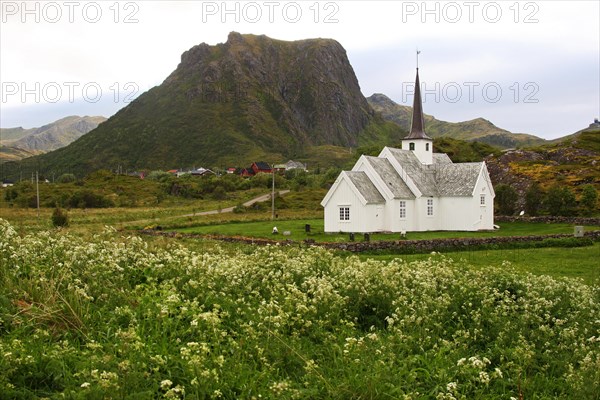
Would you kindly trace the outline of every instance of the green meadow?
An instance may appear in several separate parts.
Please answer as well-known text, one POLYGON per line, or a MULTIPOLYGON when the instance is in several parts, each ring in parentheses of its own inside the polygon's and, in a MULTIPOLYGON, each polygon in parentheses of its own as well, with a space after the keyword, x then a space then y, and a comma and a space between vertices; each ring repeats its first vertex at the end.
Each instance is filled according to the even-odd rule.
MULTIPOLYGON (((220 199, 167 199, 164 204, 144 204, 134 207, 67 210, 70 226, 55 229, 50 222, 51 208, 20 208, 0 203, 0 399, 160 399, 585 399, 597 400, 600 386, 600 242, 585 246, 454 251, 402 255, 389 253, 354 254, 309 246, 302 241, 349 242, 348 234, 323 234, 322 211, 315 205, 324 190, 291 193, 276 199, 278 217, 272 221, 269 206, 238 207, 242 203, 264 193, 264 189, 251 188, 220 199), (293 240, 293 245, 256 246, 225 242, 205 237, 171 237, 139 235, 137 229, 159 227, 164 231, 293 240), (238 206, 237 212, 200 213, 238 206), (280 234, 271 234, 274 225, 280 234)), ((543 235, 574 232, 571 224, 500 223, 500 229, 492 232, 436 232, 408 233, 407 239, 543 235)), ((399 240, 399 234, 373 234, 370 240, 399 240)))

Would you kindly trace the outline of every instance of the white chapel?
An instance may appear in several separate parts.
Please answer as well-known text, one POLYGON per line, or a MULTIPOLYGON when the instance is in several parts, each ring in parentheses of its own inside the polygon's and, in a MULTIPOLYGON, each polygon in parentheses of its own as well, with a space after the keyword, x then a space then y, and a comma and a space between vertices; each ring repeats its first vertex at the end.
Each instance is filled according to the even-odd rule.
POLYGON ((417 68, 412 120, 410 132, 402 141, 402 149, 385 147, 377 157, 362 155, 350 171, 342 171, 320 204, 324 207, 324 232, 353 232, 358 233, 428 231, 472 231, 493 229, 494 221, 493 206, 495 194, 485 162, 465 163, 453 163, 445 153, 433 153, 433 140, 425 132, 419 77, 417 68))

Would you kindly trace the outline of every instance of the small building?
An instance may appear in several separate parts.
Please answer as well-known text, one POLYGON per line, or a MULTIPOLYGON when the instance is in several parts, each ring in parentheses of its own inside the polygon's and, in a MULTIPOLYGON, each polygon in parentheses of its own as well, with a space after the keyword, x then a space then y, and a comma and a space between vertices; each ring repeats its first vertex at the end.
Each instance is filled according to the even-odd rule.
POLYGON ((417 70, 412 121, 410 133, 402 141, 402 149, 385 147, 377 157, 361 156, 351 171, 343 171, 332 186, 321 203, 324 208, 324 232, 346 232, 367 233, 371 232, 444 231, 463 231, 492 230, 494 225, 493 202, 495 194, 485 162, 467 163, 453 163, 445 153, 433 153, 433 139, 426 135, 422 109, 418 70, 417 70))
POLYGON ((261 161, 257 162, 253 162, 250 168, 254 171, 254 174, 263 173, 272 173, 272 169, 270 165, 268 163, 261 161))
POLYGON ((251 168, 243 168, 239 171, 239 175, 243 177, 251 177, 255 175, 255 173, 253 169, 251 168))
POLYGON ((193 176, 200 176, 215 175, 215 174, 212 170, 200 167, 189 172, 193 176))
POLYGON ((300 170, 307 171, 306 164, 292 160, 289 160, 285 165, 285 170, 300 170))

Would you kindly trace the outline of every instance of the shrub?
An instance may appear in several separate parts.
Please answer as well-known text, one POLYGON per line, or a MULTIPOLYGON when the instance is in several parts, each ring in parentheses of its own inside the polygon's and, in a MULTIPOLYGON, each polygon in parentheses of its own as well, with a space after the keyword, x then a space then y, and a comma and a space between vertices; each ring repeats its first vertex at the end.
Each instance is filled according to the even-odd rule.
POLYGON ((55 227, 67 227, 69 224, 69 218, 67 213, 66 210, 56 207, 53 212, 51 218, 52 225, 55 227))
POLYGON ((598 193, 594 186, 590 185, 585 185, 582 192, 581 203, 582 211, 584 215, 589 216, 593 215, 598 212, 598 193))
POLYGON ((518 199, 518 195, 515 189, 509 185, 503 184, 499 184, 495 189, 496 196, 495 199, 497 207, 498 213, 502 215, 510 215, 514 214, 515 210, 516 203, 518 199))
POLYGON ((68 183, 75 182, 76 180, 76 178, 74 174, 70 173, 66 173, 59 176, 56 181, 58 183, 68 183))
POLYGON ((212 194, 213 199, 218 200, 222 200, 226 199, 227 195, 227 194, 223 186, 216 186, 212 194))
POLYGON ((564 186, 554 185, 548 192, 545 199, 545 204, 548 211, 551 215, 558 216, 572 216, 574 213, 576 205, 576 198, 570 189, 564 186))
POLYGON ((538 215, 540 209, 542 205, 544 194, 541 187, 537 182, 533 182, 530 186, 525 194, 525 210, 528 215, 534 216, 538 215))

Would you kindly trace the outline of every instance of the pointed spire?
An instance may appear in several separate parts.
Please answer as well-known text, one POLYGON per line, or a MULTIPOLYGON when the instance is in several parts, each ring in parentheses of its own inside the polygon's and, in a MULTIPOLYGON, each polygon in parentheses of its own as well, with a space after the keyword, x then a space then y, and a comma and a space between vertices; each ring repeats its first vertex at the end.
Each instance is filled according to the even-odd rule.
MULTIPOLYGON (((418 66, 417 69, 415 85, 415 91, 413 103, 413 110, 411 127, 409 135, 404 139, 424 139, 433 140, 425 134, 425 127, 423 114, 421 97, 420 88, 420 83, 418 71, 418 66)), ((417 50, 417 57, 420 52, 417 50)))

